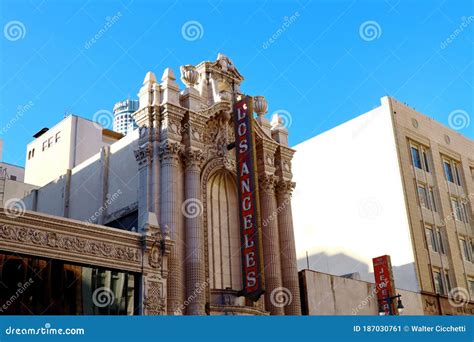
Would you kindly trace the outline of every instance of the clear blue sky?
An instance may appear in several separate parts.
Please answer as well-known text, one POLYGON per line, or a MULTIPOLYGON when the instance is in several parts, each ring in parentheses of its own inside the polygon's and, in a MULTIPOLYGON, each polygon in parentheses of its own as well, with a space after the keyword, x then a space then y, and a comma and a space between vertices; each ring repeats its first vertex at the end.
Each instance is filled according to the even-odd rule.
POLYGON ((160 79, 164 68, 171 67, 179 77, 179 65, 215 59, 219 51, 228 55, 246 79, 242 86, 243 91, 252 95, 265 95, 269 103, 269 115, 276 110, 284 110, 291 115, 290 144, 294 145, 380 105, 381 96, 390 95, 447 125, 449 114, 457 110, 463 111, 471 122, 458 132, 474 138, 473 84, 473 50, 474 14, 472 1, 397 0, 357 1, 190 1, 114 1, 2 0, 0 13, 2 32, 0 50, 0 138, 4 140, 4 161, 24 166, 26 145, 41 127, 50 127, 62 119, 66 111, 89 118, 100 109, 111 110, 115 102, 137 94, 146 72, 152 70, 160 79), (182 33, 183 24, 195 20, 203 27, 196 40, 186 40, 182 33), (85 45, 113 16, 119 16, 107 31, 87 49, 85 45), (451 34, 454 38, 450 43, 445 41, 451 34), (285 19, 292 22, 285 27, 285 19), (268 43, 273 34, 277 38, 268 43))

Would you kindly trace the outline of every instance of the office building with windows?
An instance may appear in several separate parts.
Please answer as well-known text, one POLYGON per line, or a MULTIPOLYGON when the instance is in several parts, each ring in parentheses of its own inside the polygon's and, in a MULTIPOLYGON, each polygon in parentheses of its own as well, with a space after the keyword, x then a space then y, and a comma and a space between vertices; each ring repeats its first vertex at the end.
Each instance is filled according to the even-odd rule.
POLYGON ((113 123, 113 130, 122 134, 126 135, 138 127, 133 119, 132 115, 139 107, 138 100, 132 100, 129 99, 116 103, 113 109, 114 118, 113 123))
POLYGON ((297 152, 293 162, 295 182, 306 185, 295 190, 294 203, 296 244, 301 268, 309 267, 318 271, 339 275, 358 272, 363 280, 373 281, 372 258, 387 254, 391 256, 396 287, 422 293, 425 314, 473 314, 474 307, 474 262, 473 212, 474 208, 474 142, 468 138, 390 97, 383 97, 379 107, 296 146, 297 152))

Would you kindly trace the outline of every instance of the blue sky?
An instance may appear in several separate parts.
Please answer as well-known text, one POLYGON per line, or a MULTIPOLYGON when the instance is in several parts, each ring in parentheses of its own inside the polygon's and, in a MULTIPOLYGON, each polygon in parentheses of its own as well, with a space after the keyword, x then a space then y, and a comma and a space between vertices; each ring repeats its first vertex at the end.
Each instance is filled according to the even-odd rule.
POLYGON ((179 78, 179 66, 216 58, 218 51, 228 55, 245 78, 242 88, 248 95, 265 95, 269 104, 269 115, 278 110, 291 117, 290 144, 294 145, 378 106, 382 96, 391 95, 448 126, 448 115, 454 111, 463 113, 465 121, 459 132, 474 139, 473 82, 473 48, 474 14, 472 1, 397 0, 361 1, 150 1, 111 0, 81 1, 45 1, 3 0, 0 6, 0 16, 3 34, 0 38, 0 138, 4 140, 4 161, 24 166, 26 144, 32 140, 32 135, 43 127, 52 127, 68 112, 91 119, 98 110, 111 110, 115 102, 129 97, 135 98, 147 71, 152 70, 160 78, 165 67, 171 67, 179 78), (193 21, 199 31, 196 37, 183 35, 183 25, 193 21), (85 46, 108 22, 113 22, 99 40, 85 46))

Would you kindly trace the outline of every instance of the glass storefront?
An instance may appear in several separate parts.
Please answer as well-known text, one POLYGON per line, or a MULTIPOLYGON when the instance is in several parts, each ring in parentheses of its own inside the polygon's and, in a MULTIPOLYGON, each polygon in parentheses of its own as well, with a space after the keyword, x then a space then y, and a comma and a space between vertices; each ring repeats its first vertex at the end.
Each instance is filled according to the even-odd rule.
POLYGON ((0 252, 0 315, 130 315, 136 314, 137 308, 137 284, 138 278, 136 274, 109 269, 73 264, 58 260, 8 254, 0 252))

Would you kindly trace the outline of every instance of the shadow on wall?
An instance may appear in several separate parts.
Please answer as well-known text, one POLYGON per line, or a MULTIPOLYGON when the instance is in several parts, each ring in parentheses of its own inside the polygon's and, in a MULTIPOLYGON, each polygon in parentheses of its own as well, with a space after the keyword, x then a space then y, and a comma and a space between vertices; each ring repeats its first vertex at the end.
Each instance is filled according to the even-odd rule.
MULTIPOLYGON (((298 270, 308 269, 337 276, 345 276, 349 277, 353 274, 358 273, 358 275, 354 275, 352 278, 374 283, 375 281, 373 272, 369 272, 371 266, 364 262, 342 253, 332 255, 322 252, 315 254, 309 255, 308 259, 305 257, 298 259, 298 270)), ((416 276, 414 263, 410 263, 403 265, 393 267, 393 275, 395 279, 395 284, 397 288, 418 292, 419 290, 418 282, 416 276)))

